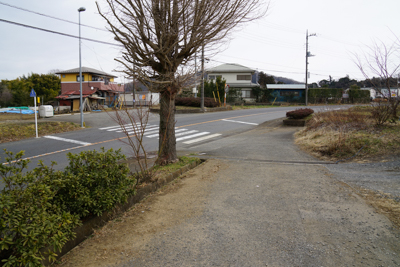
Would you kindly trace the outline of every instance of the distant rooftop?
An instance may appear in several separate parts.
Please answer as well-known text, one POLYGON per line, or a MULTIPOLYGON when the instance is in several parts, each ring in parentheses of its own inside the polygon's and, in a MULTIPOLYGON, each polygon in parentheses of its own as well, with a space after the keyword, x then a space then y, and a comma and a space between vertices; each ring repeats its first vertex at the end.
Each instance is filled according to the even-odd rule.
POLYGON ((251 72, 251 73, 255 72, 255 70, 238 64, 232 63, 226 63, 228 64, 223 64, 213 68, 206 70, 207 73, 246 73, 251 72))
MULTIPOLYGON (((119 76, 116 76, 112 74, 107 73, 102 71, 91 68, 86 67, 82 67, 82 73, 88 73, 100 75, 117 78, 119 76)), ((76 68, 67 70, 63 71, 60 71, 55 74, 65 74, 78 73, 79 75, 79 68, 76 68)))
POLYGON ((267 89, 305 89, 305 84, 267 84, 267 89))

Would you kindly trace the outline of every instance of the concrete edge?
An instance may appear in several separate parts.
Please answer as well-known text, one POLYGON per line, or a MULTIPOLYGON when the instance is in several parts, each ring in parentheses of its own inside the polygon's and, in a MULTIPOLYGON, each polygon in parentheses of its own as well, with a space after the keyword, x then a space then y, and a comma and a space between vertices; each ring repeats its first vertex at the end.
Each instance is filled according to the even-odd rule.
POLYGON ((293 119, 285 118, 287 119, 283 119, 283 125, 291 126, 304 127, 306 123, 306 120, 304 119, 293 119))
MULTIPOLYGON (((103 226, 109 221, 126 211, 133 206, 141 201, 150 194, 179 177, 186 172, 196 167, 207 160, 200 159, 200 160, 184 166, 176 171, 158 179, 158 183, 153 183, 146 186, 137 190, 135 195, 129 197, 126 203, 122 204, 118 204, 113 210, 104 212, 101 216, 96 216, 89 219, 83 222, 81 226, 80 226, 75 229, 76 237, 73 239, 68 241, 63 247, 61 251, 57 253, 57 260, 59 259, 92 235, 94 232, 94 230, 103 226)), ((42 263, 46 266, 51 265, 47 257, 42 263)), ((46 249, 43 249, 44 252, 46 249)))

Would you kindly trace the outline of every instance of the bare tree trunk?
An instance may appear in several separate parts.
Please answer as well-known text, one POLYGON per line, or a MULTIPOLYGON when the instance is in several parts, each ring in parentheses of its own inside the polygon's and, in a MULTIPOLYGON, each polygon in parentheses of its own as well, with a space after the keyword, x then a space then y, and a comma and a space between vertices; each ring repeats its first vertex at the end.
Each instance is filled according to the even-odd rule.
POLYGON ((170 91, 170 90, 166 90, 160 94, 160 113, 159 144, 159 164, 163 165, 177 161, 176 145, 175 130, 175 101, 176 93, 170 91))

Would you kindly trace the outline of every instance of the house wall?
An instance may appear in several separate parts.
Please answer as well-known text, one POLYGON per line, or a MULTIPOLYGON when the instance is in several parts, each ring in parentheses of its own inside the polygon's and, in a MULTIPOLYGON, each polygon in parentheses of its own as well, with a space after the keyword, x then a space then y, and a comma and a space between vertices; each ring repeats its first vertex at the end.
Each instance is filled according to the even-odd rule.
POLYGON ((274 99, 276 96, 276 102, 283 102, 294 101, 298 101, 303 97, 305 96, 304 90, 294 89, 275 89, 272 95, 274 99), (286 95, 289 93, 295 93, 299 94, 293 97, 286 95))
POLYGON ((252 80, 237 80, 237 75, 250 75, 251 77, 252 73, 250 72, 248 73, 209 73, 208 76, 212 75, 216 76, 221 75, 223 80, 224 79, 225 79, 227 84, 231 85, 232 84, 239 83, 243 84, 248 82, 250 85, 251 81, 252 80))
MULTIPOLYGON (((78 77, 79 73, 71 73, 69 74, 61 74, 61 82, 77 82, 77 75, 78 77)), ((82 73, 83 78, 84 76, 84 80, 85 82, 90 81, 92 81, 92 77, 95 76, 101 76, 99 75, 94 75, 86 73, 82 73)), ((110 77, 110 82, 114 82, 114 77, 110 77)))

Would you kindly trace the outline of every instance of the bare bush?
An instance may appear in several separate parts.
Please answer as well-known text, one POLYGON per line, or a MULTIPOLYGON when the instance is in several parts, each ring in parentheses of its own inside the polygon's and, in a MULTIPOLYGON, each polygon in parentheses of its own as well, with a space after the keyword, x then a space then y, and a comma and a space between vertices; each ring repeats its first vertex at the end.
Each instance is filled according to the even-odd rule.
MULTIPOLYGON (((395 88, 397 84, 393 84, 400 69, 399 56, 399 50, 396 43, 389 45, 382 42, 376 42, 361 56, 355 54, 355 63, 368 82, 369 80, 379 95, 386 99, 390 107, 393 120, 398 120, 397 110, 400 104, 400 99, 398 92, 392 95, 392 90, 397 90, 390 87, 395 88), (374 76, 378 76, 377 80, 374 76)), ((379 105, 372 108, 376 109, 374 113, 384 112, 377 117, 384 117, 386 108, 379 105)))
POLYGON ((346 131, 359 130, 367 128, 370 120, 370 116, 363 111, 359 111, 352 109, 347 110, 332 110, 319 112, 315 113, 313 117, 308 121, 306 125, 308 130, 319 129, 317 128, 326 127, 330 128, 334 130, 346 131))
MULTIPOLYGON (((126 138, 121 138, 120 141, 130 147, 131 155, 135 161, 137 166, 135 170, 138 183, 151 181, 153 174, 152 168, 156 160, 149 160, 150 157, 148 152, 144 144, 144 134, 147 129, 150 111, 150 106, 148 107, 139 106, 135 108, 128 108, 116 109, 108 113, 119 125, 126 138)), ((154 155, 150 156, 154 157, 154 155)))
POLYGON ((371 105, 372 108, 371 112, 371 116, 374 120, 376 125, 378 126, 382 125, 389 120, 389 119, 392 115, 392 107, 386 103, 380 101, 371 105))

